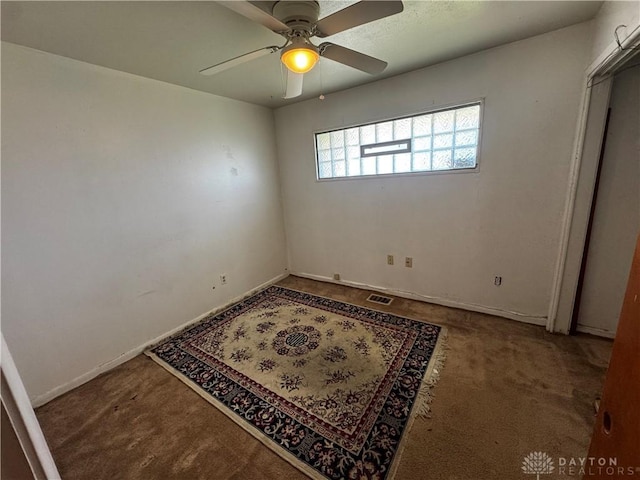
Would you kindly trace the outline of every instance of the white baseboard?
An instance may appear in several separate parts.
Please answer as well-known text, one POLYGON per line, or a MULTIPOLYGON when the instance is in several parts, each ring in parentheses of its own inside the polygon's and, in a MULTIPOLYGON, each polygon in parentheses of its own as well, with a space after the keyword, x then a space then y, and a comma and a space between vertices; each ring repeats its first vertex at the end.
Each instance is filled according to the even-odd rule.
POLYGON ((191 320, 140 345, 68 382, 32 399, 31 403, 34 409, 41 406, 71 390, 91 380, 101 374, 110 370, 142 353, 145 349, 182 330, 192 324, 196 323, 212 313, 216 313, 225 309, 231 305, 287 277, 290 273, 284 273, 269 280, 247 292, 232 299, 223 305, 206 312, 191 320))
POLYGON ((611 339, 614 339, 617 333, 593 327, 578 325, 576 329, 578 332, 611 339))
POLYGON ((503 310, 486 306, 455 301, 431 296, 384 287, 377 286, 346 280, 336 281, 329 277, 322 276, 300 272, 291 272, 292 275, 319 281, 330 283, 346 285, 389 294, 399 297, 427 302, 454 308, 489 314, 530 324, 545 326, 547 322, 547 316, 535 316, 518 312, 503 310))

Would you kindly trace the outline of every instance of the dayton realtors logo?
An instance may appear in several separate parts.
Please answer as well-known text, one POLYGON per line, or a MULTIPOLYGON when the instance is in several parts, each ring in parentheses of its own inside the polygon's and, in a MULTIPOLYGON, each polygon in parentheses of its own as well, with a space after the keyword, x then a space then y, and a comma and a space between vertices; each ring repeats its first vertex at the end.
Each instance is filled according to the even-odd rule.
POLYGON ((588 475, 609 476, 618 478, 624 476, 636 476, 640 477, 640 467, 626 466, 618 465, 617 458, 591 457, 558 457, 556 470, 554 459, 545 452, 532 452, 523 458, 522 467, 523 474, 532 475, 536 475, 536 480, 540 480, 540 475, 549 475, 555 472, 559 476, 581 476, 588 475))
POLYGON ((540 480, 540 475, 544 475, 553 473, 555 467, 552 458, 548 456, 548 454, 544 452, 532 452, 524 458, 522 469, 525 474, 536 474, 536 480, 540 480))

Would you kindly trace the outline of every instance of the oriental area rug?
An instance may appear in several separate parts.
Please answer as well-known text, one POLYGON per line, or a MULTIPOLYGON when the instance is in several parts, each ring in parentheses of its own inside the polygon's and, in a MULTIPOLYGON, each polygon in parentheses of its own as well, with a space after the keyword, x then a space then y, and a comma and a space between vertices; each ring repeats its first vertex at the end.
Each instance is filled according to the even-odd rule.
POLYGON ((393 477, 405 435, 415 417, 429 414, 430 390, 436 382, 444 357, 444 327, 277 286, 272 286, 218 313, 212 314, 152 348, 145 353, 192 388, 256 438, 310 477, 321 479, 389 479, 393 477))

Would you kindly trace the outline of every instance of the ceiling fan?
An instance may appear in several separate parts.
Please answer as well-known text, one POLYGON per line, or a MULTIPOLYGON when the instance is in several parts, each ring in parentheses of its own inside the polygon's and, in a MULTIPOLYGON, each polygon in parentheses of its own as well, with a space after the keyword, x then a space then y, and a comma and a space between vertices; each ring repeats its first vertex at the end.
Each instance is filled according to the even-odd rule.
POLYGON ((199 71, 204 75, 213 75, 248 61, 273 53, 281 51, 281 60, 287 68, 287 86, 284 98, 294 98, 302 94, 303 75, 314 67, 321 56, 373 75, 380 73, 386 68, 387 62, 378 59, 330 42, 324 42, 317 46, 310 41, 314 37, 324 38, 352 28, 402 12, 403 4, 401 0, 391 1, 363 0, 319 20, 319 2, 312 0, 281 0, 276 2, 236 0, 217 2, 228 8, 266 27, 285 38, 285 43, 281 46, 268 46, 211 66, 199 71))

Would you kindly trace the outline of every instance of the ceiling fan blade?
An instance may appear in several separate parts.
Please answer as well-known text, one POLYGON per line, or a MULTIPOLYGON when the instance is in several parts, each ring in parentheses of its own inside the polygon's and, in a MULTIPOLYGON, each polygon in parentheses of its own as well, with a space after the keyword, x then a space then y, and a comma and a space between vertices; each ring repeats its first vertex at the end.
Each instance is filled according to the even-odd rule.
POLYGON ((402 12, 404 7, 402 1, 380 1, 364 0, 345 8, 322 19, 317 22, 316 27, 317 31, 316 36, 323 38, 343 31, 364 24, 396 14, 402 12))
POLYGON ((345 47, 326 42, 319 46, 321 56, 373 75, 381 73, 387 67, 387 62, 378 59, 350 49, 345 47))
POLYGON ((288 99, 297 97, 302 94, 303 80, 303 74, 297 73, 288 70, 286 92, 283 98, 288 99))
POLYGON ((255 22, 259 23, 277 33, 289 31, 289 27, 262 9, 248 1, 240 0, 232 0, 228 1, 219 1, 218 3, 238 13, 255 22))
POLYGON ((253 51, 220 63, 206 68, 199 71, 202 75, 210 76, 221 72, 241 64, 277 51, 281 48, 277 46, 270 46, 257 50, 253 51))

